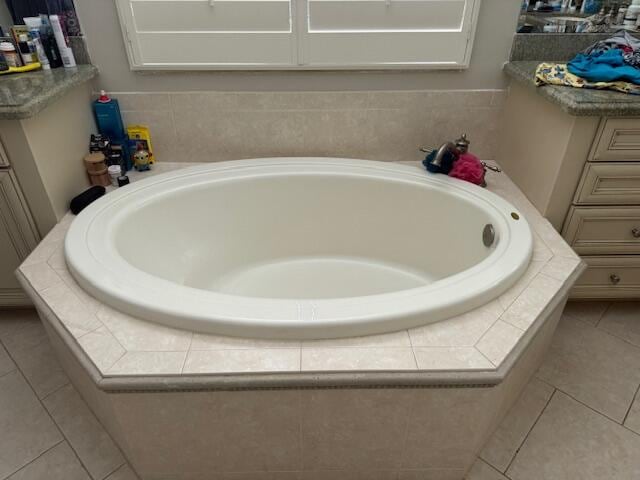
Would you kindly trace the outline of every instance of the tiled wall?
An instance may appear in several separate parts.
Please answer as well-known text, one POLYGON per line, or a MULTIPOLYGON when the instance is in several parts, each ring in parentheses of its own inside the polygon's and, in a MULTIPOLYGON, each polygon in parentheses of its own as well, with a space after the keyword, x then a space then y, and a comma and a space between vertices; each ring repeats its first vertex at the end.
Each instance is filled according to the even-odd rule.
POLYGON ((120 102, 125 124, 140 123, 150 127, 156 156, 159 161, 218 161, 244 158, 278 156, 331 156, 393 161, 417 160, 421 158, 418 146, 435 146, 458 137, 462 133, 467 133, 472 142, 471 150, 485 160, 493 158, 498 135, 497 126, 505 97, 504 90, 445 91, 289 92, 112 93, 120 102))

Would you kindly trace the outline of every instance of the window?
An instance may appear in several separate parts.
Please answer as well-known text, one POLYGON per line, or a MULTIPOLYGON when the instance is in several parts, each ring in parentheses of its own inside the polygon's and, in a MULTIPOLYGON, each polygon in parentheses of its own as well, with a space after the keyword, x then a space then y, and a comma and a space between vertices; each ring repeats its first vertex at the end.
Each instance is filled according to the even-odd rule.
POLYGON ((464 68, 468 66, 480 0, 116 0, 131 66, 135 69, 298 69, 436 68, 464 68))

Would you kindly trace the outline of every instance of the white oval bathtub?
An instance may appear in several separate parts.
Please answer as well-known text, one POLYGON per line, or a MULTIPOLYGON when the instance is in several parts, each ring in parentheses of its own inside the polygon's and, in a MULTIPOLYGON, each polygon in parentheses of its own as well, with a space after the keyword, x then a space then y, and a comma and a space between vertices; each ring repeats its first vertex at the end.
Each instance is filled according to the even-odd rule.
POLYGON ((485 189, 441 175, 432 175, 416 167, 369 161, 341 159, 282 158, 239 161, 203 165, 158 175, 112 192, 89 206, 74 220, 65 240, 65 254, 70 271, 82 287, 104 303, 131 315, 178 328, 242 337, 311 339, 363 335, 400 330, 441 320, 477 307, 500 295, 519 278, 529 263, 533 241, 527 223, 509 203, 485 189), (487 248, 483 241, 483 229, 490 223, 495 231, 495 242, 487 248))

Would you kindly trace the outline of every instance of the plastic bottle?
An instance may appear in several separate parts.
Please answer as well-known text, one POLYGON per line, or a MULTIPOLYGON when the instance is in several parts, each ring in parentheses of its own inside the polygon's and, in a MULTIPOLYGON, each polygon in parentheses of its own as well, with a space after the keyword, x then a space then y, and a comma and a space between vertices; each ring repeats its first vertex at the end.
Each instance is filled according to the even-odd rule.
POLYGON ((35 48, 33 44, 29 39, 28 35, 24 34, 21 34, 18 39, 18 45, 20 52, 21 57, 23 61, 24 65, 29 65, 38 62, 37 54, 35 56, 35 48))
POLYGON ((42 66, 43 70, 49 70, 51 67, 40 37, 40 30, 42 26, 42 20, 38 17, 26 17, 22 20, 24 20, 29 29, 33 44, 34 44, 40 62, 42 66))
POLYGON ((0 51, 4 57, 6 62, 9 67, 19 67, 20 63, 18 58, 18 54, 14 46, 11 42, 0 42, 0 51))
POLYGON ((624 26, 634 28, 636 24, 638 17, 640 13, 640 0, 633 0, 632 4, 629 6, 625 15, 624 26))
POLYGON ((69 68, 76 67, 76 63, 74 55, 71 49, 68 45, 62 27, 59 16, 57 15, 50 15, 49 19, 51 24, 62 60, 65 68, 69 68))

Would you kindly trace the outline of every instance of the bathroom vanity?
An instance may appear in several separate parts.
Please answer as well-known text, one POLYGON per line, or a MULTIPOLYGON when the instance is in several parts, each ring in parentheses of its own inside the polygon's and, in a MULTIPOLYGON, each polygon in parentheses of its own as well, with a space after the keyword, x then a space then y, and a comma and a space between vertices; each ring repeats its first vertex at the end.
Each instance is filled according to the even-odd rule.
POLYGON ((81 162, 90 133, 94 131, 94 123, 90 107, 91 87, 89 82, 98 72, 92 65, 81 65, 73 69, 61 69, 9 76, 0 79, 0 219, 3 223, 0 227, 0 306, 22 306, 30 303, 13 274, 18 266, 68 210, 69 200, 89 185, 81 162))
POLYGON ((555 86, 535 87, 534 74, 539 61, 512 61, 505 66, 505 72, 513 79, 506 103, 501 133, 502 141, 497 156, 498 162, 529 199, 585 261, 588 266, 570 295, 575 298, 593 299, 608 298, 640 298, 640 97, 609 91, 601 91, 555 86))

